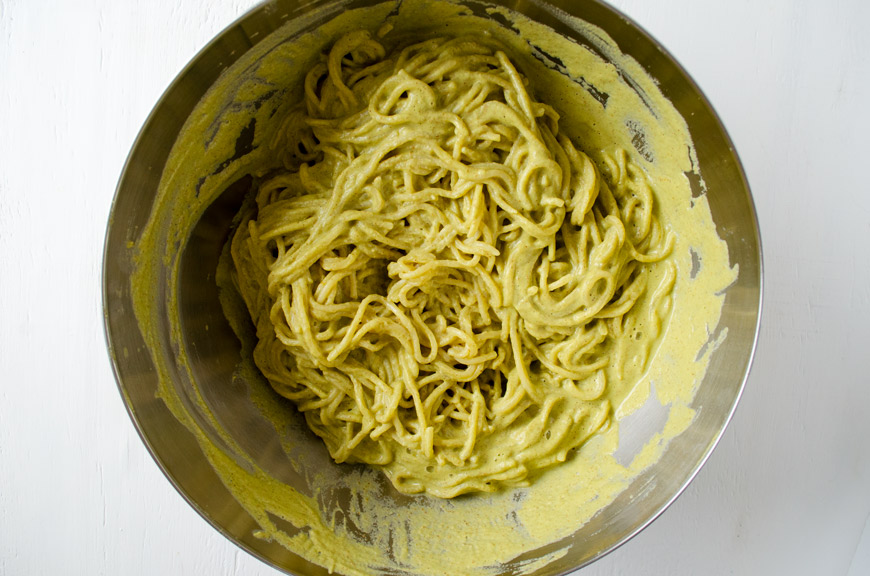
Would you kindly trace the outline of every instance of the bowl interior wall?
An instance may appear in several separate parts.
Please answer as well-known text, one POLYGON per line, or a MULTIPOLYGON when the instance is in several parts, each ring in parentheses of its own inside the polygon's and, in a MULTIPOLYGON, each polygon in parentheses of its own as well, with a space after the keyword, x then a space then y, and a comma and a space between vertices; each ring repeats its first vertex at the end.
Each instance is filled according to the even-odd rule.
MULTIPOLYGON (((754 348, 760 308, 761 269, 759 235, 749 189, 733 147, 714 112, 684 71, 648 36, 616 12, 593 0, 566 0, 552 4, 606 30, 620 46, 660 82, 663 90, 690 125, 716 226, 740 272, 737 282, 727 290, 720 329, 728 329, 728 337, 712 357, 710 368, 692 404, 699 414, 688 430, 670 443, 661 460, 636 478, 629 488, 570 538, 526 555, 531 558, 571 543, 570 552, 537 572, 541 574, 562 574, 597 559, 642 529, 676 497, 699 469, 720 436, 739 398, 754 348)), ((251 552, 279 568, 301 574, 327 574, 325 570, 302 559, 274 543, 252 537, 258 525, 231 497, 208 463, 191 434, 179 424, 156 394, 156 373, 133 312, 130 277, 133 267, 133 251, 127 245, 137 240, 149 216, 167 154, 186 118, 219 73, 259 40, 314 3, 287 0, 263 4, 234 24, 198 55, 163 96, 139 136, 119 184, 106 241, 104 291, 107 338, 119 385, 133 420, 154 457, 184 497, 221 532, 251 552)), ((240 431, 235 441, 267 471, 307 492, 304 473, 287 467, 287 457, 277 432, 250 401, 248 386, 259 385, 232 378, 239 357, 239 343, 223 315, 214 279, 214 270, 232 218, 249 184, 240 182, 236 191, 208 210, 189 242, 182 262, 179 288, 181 320, 193 374, 210 409, 227 429, 240 431)), ((504 4, 583 42, 582 38, 551 4, 514 1, 504 4)), ((298 446, 326 466, 333 466, 322 444, 298 422, 298 446)), ((165 353, 174 355, 166 325, 165 353)), ((189 386, 186 375, 176 374, 180 386, 189 386)), ((295 410, 287 408, 288 417, 301 420, 295 410)), ((342 5, 375 4, 359 1, 342 5)), ((478 11, 481 4, 469 2, 478 11)))

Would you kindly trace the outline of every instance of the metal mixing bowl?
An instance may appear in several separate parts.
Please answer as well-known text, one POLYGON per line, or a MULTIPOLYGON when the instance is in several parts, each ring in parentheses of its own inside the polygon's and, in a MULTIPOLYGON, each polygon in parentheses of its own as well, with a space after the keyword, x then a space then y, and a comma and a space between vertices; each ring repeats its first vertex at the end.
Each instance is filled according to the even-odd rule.
MULTIPOLYGON (((732 263, 740 267, 738 281, 727 290, 720 326, 728 329, 728 336, 712 357, 709 369, 691 405, 698 413, 689 428, 669 444, 660 460, 637 477, 625 491, 570 537, 568 553, 538 570, 537 574, 563 574, 598 559, 642 530, 680 494, 712 452, 736 406, 750 367, 758 331, 761 297, 761 255, 758 226, 748 186, 732 143, 707 100, 682 68, 655 41, 622 14, 595 0, 504 0, 500 3, 579 41, 579 33, 559 18, 559 9, 606 30, 624 52, 639 62, 659 83, 664 94, 687 121, 707 188, 710 207, 720 235, 727 243, 732 263)), ((219 35, 178 76, 151 113, 130 154, 118 186, 107 231, 104 261, 104 307, 107 341, 118 384, 132 418, 150 452, 176 488, 207 521, 241 547, 275 567, 296 574, 327 574, 326 570, 293 554, 278 544, 253 537, 258 524, 229 494, 211 467, 193 436, 180 424, 155 393, 158 385, 155 367, 133 312, 130 276, 134 265, 131 247, 148 221, 164 163, 186 118, 220 73, 259 41, 291 19, 328 1, 276 0, 258 6, 219 35)), ((224 320, 212 274, 239 198, 224 196, 204 216, 187 246, 179 284, 181 319, 194 354, 189 360, 195 376, 242 446, 257 447, 258 461, 265 469, 278 470, 286 459, 273 430, 256 424, 255 410, 244 390, 228 385, 239 355, 239 343, 224 320)), ((536 550, 525 557, 540 556, 566 544, 562 542, 536 550)), ((312 451, 323 450, 315 437, 300 438, 312 451)), ((343 7, 376 3, 357 0, 340 2, 343 7)))

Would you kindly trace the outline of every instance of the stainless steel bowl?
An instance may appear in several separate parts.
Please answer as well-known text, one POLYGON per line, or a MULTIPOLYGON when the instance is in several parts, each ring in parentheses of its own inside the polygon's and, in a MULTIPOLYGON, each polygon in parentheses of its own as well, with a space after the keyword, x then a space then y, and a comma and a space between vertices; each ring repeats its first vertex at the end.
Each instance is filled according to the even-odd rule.
MULTIPOLYGON (((660 460, 638 476, 626 490, 568 539, 569 551, 534 574, 563 574, 592 562, 630 539, 660 514, 681 493, 707 459, 722 434, 738 402, 754 352, 760 316, 761 292, 761 253, 758 226, 749 189, 733 145, 713 109, 689 76, 658 43, 623 15, 596 0, 504 0, 500 3, 579 41, 579 33, 558 16, 561 10, 606 30, 624 52, 639 62, 659 83, 662 91, 686 120, 696 147, 701 173, 707 185, 710 208, 720 236, 727 242, 732 263, 740 267, 738 281, 727 290, 720 326, 728 329, 728 339, 717 349, 691 406, 699 413, 689 428, 669 444, 660 460)), ((220 532, 251 553, 275 567, 295 574, 327 574, 326 570, 291 553, 278 544, 253 537, 258 526, 252 517, 236 502, 214 472, 192 434, 180 424, 155 393, 158 385, 154 364, 134 315, 130 277, 134 267, 132 249, 149 217, 164 164, 181 127, 199 100, 226 67, 287 21, 329 2, 325 0, 274 0, 258 6, 219 35, 178 76, 152 111, 130 154, 117 189, 106 236, 103 287, 106 337, 118 384, 132 419, 151 453, 169 479, 193 507, 220 532)), ((243 447, 256 447, 258 462, 267 470, 279 470, 286 457, 272 429, 256 424, 256 410, 243 390, 228 384, 239 355, 239 344, 222 315, 212 274, 238 200, 227 195, 209 209, 189 243, 179 283, 184 339, 195 344, 190 362, 195 378, 243 447)), ((525 555, 524 559, 541 556, 567 544, 563 541, 525 555)), ((369 5, 375 1, 340 1, 341 7, 369 5)), ((301 440, 315 450, 318 439, 303 434, 301 440)), ((286 482, 299 482, 299 478, 287 477, 286 482)), ((168 345, 162 353, 174 354, 168 345)))

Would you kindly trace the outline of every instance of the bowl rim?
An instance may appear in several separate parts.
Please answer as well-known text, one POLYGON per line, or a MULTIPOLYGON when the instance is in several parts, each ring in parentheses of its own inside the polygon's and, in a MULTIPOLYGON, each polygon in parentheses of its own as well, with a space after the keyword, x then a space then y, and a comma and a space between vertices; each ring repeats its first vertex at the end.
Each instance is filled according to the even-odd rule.
MULTIPOLYGON (((100 278, 103 322, 103 334, 114 378, 126 410, 140 439, 164 476, 179 494, 208 524, 236 546, 275 570, 289 574, 295 574, 281 566, 233 535, 188 494, 171 472, 147 436, 131 402, 122 377, 110 321, 110 305, 112 298, 109 286, 110 238, 114 225, 117 205, 137 151, 171 95, 177 90, 185 78, 221 40, 230 31, 239 28, 282 0, 261 0, 225 26, 202 47, 176 74, 153 105, 132 143, 119 176, 110 206, 103 244, 101 274, 100 278)), ((603 0, 585 0, 614 15, 645 40, 673 65, 708 110, 735 163, 746 196, 751 217, 750 222, 756 246, 755 256, 758 268, 758 295, 751 345, 739 387, 722 425, 684 481, 670 497, 644 521, 614 544, 585 561, 557 574, 564 576, 575 572, 610 554, 630 541, 654 522, 683 494, 709 459, 730 425, 745 390, 758 349, 764 306, 764 266, 762 237, 755 202, 743 163, 738 155, 732 138, 719 114, 706 94, 678 59, 646 29, 621 10, 603 0)), ((561 5, 570 4, 570 0, 528 0, 532 4, 552 14, 552 9, 568 12, 561 5)), ((271 32, 251 39, 249 50, 274 33, 276 29, 271 32)), ((347 4, 354 0, 322 0, 321 6, 347 4)), ((471 0, 476 3, 492 3, 510 8, 505 0, 471 0)), ((240 52, 224 65, 224 70, 230 67, 247 52, 240 52)), ((317 0, 304 4, 316 4, 317 0)))

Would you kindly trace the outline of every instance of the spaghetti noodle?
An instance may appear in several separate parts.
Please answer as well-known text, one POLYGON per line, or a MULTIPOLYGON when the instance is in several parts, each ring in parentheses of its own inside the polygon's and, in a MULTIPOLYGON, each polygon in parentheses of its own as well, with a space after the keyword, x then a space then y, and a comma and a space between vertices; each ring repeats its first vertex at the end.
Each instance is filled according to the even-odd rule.
POLYGON ((561 461, 609 421, 612 410, 604 390, 643 373, 668 312, 675 271, 666 259, 674 238, 657 219, 652 193, 643 172, 620 150, 601 152, 598 167, 559 130, 557 111, 533 98, 525 80, 500 45, 486 37, 431 38, 390 52, 365 30, 344 35, 306 76, 303 100, 285 114, 271 146, 282 158, 284 169, 258 179, 256 194, 244 207, 231 246, 237 285, 258 330, 254 361, 276 391, 294 402, 337 462, 362 462, 382 468, 399 491, 447 497, 527 483, 532 473, 561 461))

